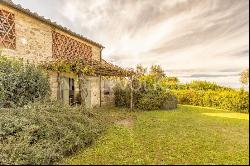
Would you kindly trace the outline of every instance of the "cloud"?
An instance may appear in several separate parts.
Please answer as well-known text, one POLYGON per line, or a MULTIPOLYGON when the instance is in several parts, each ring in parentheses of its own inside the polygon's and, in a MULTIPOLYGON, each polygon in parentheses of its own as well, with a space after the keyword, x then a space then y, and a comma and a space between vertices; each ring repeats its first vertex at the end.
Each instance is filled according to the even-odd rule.
POLYGON ((192 79, 203 79, 213 81, 222 84, 239 87, 238 74, 245 68, 249 67, 249 1, 243 0, 204 0, 200 1, 194 0, 96 0, 55 0, 51 1, 47 0, 13 0, 17 3, 20 3, 26 7, 58 22, 74 31, 103 44, 106 48, 103 52, 103 57, 115 64, 125 67, 134 67, 139 63, 148 67, 153 64, 161 64, 170 76, 175 74, 185 81, 192 79))
POLYGON ((222 77, 226 77, 239 76, 239 74, 192 74, 191 76, 187 76, 185 77, 198 78, 211 78, 222 77))

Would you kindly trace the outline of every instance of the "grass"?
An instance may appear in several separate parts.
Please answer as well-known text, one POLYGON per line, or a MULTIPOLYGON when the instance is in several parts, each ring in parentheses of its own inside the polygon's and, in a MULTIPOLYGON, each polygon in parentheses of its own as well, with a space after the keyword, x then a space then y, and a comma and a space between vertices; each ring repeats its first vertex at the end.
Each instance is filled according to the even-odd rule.
POLYGON ((117 121, 124 119, 133 119, 133 124, 128 126, 121 123, 110 124, 108 129, 104 135, 98 140, 94 146, 80 151, 75 155, 63 160, 64 164, 249 164, 249 133, 248 114, 234 113, 226 111, 208 108, 185 106, 181 106, 177 109, 172 111, 129 112, 117 109, 102 110, 103 118, 114 119, 117 121))

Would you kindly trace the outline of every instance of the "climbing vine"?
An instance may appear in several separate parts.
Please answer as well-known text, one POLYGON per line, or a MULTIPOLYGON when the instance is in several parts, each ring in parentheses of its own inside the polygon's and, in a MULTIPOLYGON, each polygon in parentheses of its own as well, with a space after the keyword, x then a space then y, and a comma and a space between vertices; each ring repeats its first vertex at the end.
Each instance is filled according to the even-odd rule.
MULTIPOLYGON (((79 88, 80 100, 81 103, 85 108, 86 104, 86 98, 88 94, 87 92, 86 83, 87 81, 85 76, 106 76, 101 78, 110 79, 112 78, 110 77, 130 77, 134 74, 133 70, 126 70, 122 68, 115 65, 113 65, 103 60, 100 61, 91 59, 81 58, 75 58, 70 60, 68 59, 54 59, 53 61, 49 61, 41 63, 41 66, 47 70, 52 71, 54 71, 58 73, 59 77, 61 72, 69 73, 73 73, 77 75, 79 88)), ((60 87, 60 82, 58 82, 58 83, 60 87)))
POLYGON ((103 76, 128 77, 134 75, 134 74, 133 70, 127 70, 122 68, 115 65, 113 65, 103 60, 101 61, 95 60, 91 60, 82 58, 80 59, 73 59, 69 60, 65 59, 56 59, 52 61, 46 62, 44 62, 41 64, 45 69, 58 72, 65 72, 69 73, 69 72, 77 74, 82 73, 83 75, 94 76, 103 76))

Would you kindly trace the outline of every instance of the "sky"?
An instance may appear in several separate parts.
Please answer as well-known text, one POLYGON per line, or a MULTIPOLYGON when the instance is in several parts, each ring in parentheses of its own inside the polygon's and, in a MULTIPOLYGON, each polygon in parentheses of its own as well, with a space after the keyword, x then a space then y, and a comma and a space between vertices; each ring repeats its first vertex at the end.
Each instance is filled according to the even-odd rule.
POLYGON ((249 66, 249 0, 52 0, 13 0, 13 2, 54 21, 61 25, 70 29, 105 46, 102 57, 108 61, 126 68, 134 68, 137 64, 141 64, 147 67, 154 65, 161 65, 168 76, 176 76, 183 82, 188 82, 192 80, 205 80, 215 82, 219 84, 237 88, 240 87, 239 76, 240 72, 249 66))

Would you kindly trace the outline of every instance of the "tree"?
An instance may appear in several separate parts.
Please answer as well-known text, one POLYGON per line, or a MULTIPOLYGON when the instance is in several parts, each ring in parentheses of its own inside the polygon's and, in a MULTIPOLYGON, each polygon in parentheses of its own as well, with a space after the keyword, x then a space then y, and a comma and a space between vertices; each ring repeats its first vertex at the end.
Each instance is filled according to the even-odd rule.
POLYGON ((249 82, 249 69, 246 69, 243 71, 242 72, 240 75, 240 81, 242 84, 243 85, 247 85, 249 82))
POLYGON ((167 82, 172 83, 177 83, 175 84, 179 83, 179 79, 176 77, 168 77, 166 78, 167 82))
POLYGON ((138 76, 142 76, 146 74, 147 70, 147 68, 145 68, 140 64, 136 66, 136 72, 138 76))
POLYGON ((159 78, 165 77, 166 75, 164 71, 160 65, 152 65, 150 69, 150 74, 157 76, 159 78))

